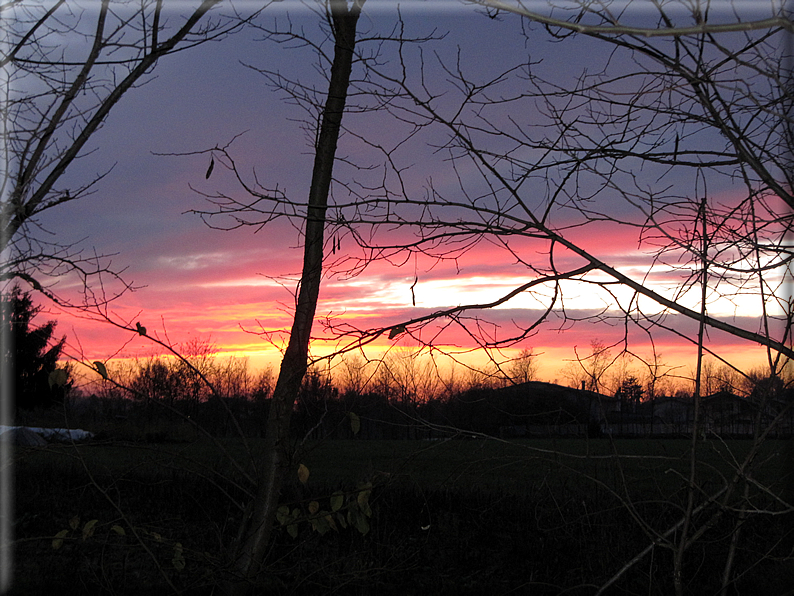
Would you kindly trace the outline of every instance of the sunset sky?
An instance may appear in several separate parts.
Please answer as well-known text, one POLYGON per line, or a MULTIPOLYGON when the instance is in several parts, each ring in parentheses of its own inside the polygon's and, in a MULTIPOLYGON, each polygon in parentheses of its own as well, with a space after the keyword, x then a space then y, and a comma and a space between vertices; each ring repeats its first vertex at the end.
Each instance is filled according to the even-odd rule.
MULTIPOLYGON (((307 113, 268 87, 263 76, 243 64, 276 70, 322 91, 325 85, 312 52, 259 40, 261 32, 248 31, 165 58, 156 67, 152 81, 124 96, 90 146, 97 149, 74 165, 63 187, 110 170, 90 197, 54 210, 40 221, 64 243, 77 242, 88 253, 111 255, 113 264, 136 289, 110 304, 110 314, 122 323, 140 321, 152 333, 177 345, 197 338, 212 339, 223 353, 248 356, 253 367, 276 362, 278 350, 256 332, 288 329, 301 256, 299 235, 289 221, 279 220, 262 229, 213 230, 189 210, 209 208, 206 200, 191 188, 210 194, 220 191, 245 197, 219 163, 209 181, 205 177, 210 155, 181 155, 225 145, 241 132, 230 148, 243 175, 251 180, 254 168, 261 183, 302 201, 306 196, 312 168, 311 139, 299 122, 307 113)), ((456 305, 492 301, 529 279, 527 270, 494 243, 483 242, 453 263, 410 258, 404 263, 375 262, 356 278, 331 271, 326 277, 316 315, 364 328, 386 326, 456 305)), ((484 79, 530 58, 544 74, 557 73, 562 86, 575 79, 585 67, 596 70, 608 59, 610 49, 585 39, 562 43, 554 40, 540 27, 532 27, 531 47, 521 32, 521 20, 512 14, 492 20, 465 5, 452 1, 430 3, 403 3, 407 35, 446 33, 445 39, 426 43, 425 52, 429 64, 435 54, 453 65, 459 48, 461 68, 473 77, 484 79)), ((595 337, 609 344, 623 338, 623 326, 564 322, 553 316, 533 335, 504 353, 507 357, 523 347, 539 353, 540 377, 563 382, 560 371, 575 355, 574 346, 584 355, 595 337)), ((58 332, 67 334, 69 354, 90 360, 151 355, 158 351, 152 343, 105 324, 53 310, 59 321, 58 332)), ((648 273, 649 254, 638 250, 638 231, 605 222, 600 228, 589 227, 584 247, 639 280, 648 273)), ((545 307, 546 293, 526 294, 482 316, 505 338, 532 323, 545 307)), ((458 176, 476 176, 476 172, 453 172, 437 154, 425 147, 411 159, 400 154, 416 192, 431 178, 435 188, 452 188, 458 176)), ((692 345, 670 333, 657 331, 653 338, 664 362, 688 372, 694 364, 692 345)), ((582 315, 613 306, 605 294, 571 285, 565 301, 569 313, 582 315)), ((402 128, 387 116, 349 113, 344 124, 367 128, 378 143, 402 133, 402 128)), ((359 28, 368 33, 388 31, 395 22, 395 4, 368 0, 359 28)), ((741 363, 762 358, 762 350, 714 331, 709 339, 725 358, 741 363)), ((749 330, 758 329, 758 313, 751 304, 714 303, 710 313, 749 330)), ((283 24, 287 15, 313 39, 319 39, 316 15, 287 1, 270 13, 283 24)), ((470 337, 451 328, 436 341, 450 350, 465 353, 472 345, 470 337)), ((361 145, 343 138, 339 152, 353 161, 369 159, 361 145)), ((650 356, 648 337, 632 328, 630 347, 643 356, 650 356)), ((697 324, 671 316, 667 321, 691 338, 697 333, 697 324)), ((675 275, 661 267, 648 278, 661 289, 675 275)), ((432 84, 441 84, 444 74, 430 65, 432 84)), ((382 336, 372 349, 378 350, 398 342, 382 336)), ((343 237, 338 257, 352 249, 352 240, 343 237)), ((68 295, 70 282, 63 279, 55 289, 68 295)), ((528 242, 517 250, 531 252, 537 249, 528 242)), ((472 363, 483 356, 467 354, 461 357, 472 363)), ((730 188, 713 187, 712 192, 730 194, 730 188)), ((434 331, 427 327, 422 339, 429 339, 434 331)), ((329 349, 317 343, 315 355, 329 349)))

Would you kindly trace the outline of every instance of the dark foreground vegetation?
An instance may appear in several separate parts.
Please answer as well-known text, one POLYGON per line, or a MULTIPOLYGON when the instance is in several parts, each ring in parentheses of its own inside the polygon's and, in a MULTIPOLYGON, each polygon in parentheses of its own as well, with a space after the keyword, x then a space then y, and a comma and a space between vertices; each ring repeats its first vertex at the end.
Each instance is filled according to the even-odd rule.
MULTIPOLYGON (((330 441, 297 448, 296 465, 303 462, 310 474, 305 484, 295 478, 284 497, 289 519, 282 518, 258 594, 592 594, 652 543, 638 519, 656 529, 671 528, 679 521, 686 493, 681 487, 689 443, 683 440, 452 440, 432 441, 330 441), (327 514, 334 522, 318 523, 327 514)), ((63 445, 16 449, 15 594, 211 594, 226 573, 222 553, 237 526, 245 483, 218 455, 218 447, 207 440, 156 443, 127 435, 124 440, 108 438, 79 446, 63 445)), ((702 442, 698 523, 708 519, 702 538, 686 552, 685 578, 688 594, 720 594, 721 575, 740 516, 704 503, 730 474, 733 458, 741 458, 751 442, 713 440, 702 442)), ((790 595, 794 580, 792 519, 770 514, 751 515, 743 522, 731 594, 790 595)), ((672 594, 671 550, 657 545, 628 568, 604 594, 672 594)), ((766 463, 758 469, 758 480, 777 490, 786 472, 783 441, 769 441, 759 457, 766 463)), ((222 446, 241 459, 247 448, 240 440, 223 439, 222 446)), ((759 510, 774 503, 759 491, 747 497, 759 510)), ((256 451, 260 442, 251 440, 247 447, 256 451)))
MULTIPOLYGON (((424 400, 382 384, 380 392, 341 391, 315 373, 308 377, 292 417, 291 469, 264 571, 257 576, 255 593, 282 595, 347 594, 618 594, 667 595, 676 591, 672 569, 680 569, 682 594, 791 594, 794 587, 794 537, 791 420, 785 394, 760 382, 742 398, 723 390, 701 400, 700 431, 693 433, 690 399, 633 400, 533 381, 505 387, 481 387, 424 400), (746 438, 767 425, 770 417, 775 423, 763 440, 746 438)), ((220 396, 186 392, 184 379, 171 382, 163 366, 148 385, 137 382, 134 400, 117 393, 69 396, 60 408, 17 410, 18 425, 82 428, 95 434, 90 442, 15 449, 14 594, 219 594, 231 574, 229 552, 255 488, 256 466, 265 460, 264 431, 271 402, 265 381, 250 393, 230 389, 220 396)))

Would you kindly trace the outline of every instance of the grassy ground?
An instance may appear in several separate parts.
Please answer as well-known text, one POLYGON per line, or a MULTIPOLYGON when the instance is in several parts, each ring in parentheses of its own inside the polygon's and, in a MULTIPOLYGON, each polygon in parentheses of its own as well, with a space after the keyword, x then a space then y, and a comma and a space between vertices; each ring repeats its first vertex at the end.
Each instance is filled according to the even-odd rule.
MULTIPOLYGON (((602 485, 618 489, 627 485, 638 492, 659 491, 668 494, 677 490, 685 483, 689 468, 690 440, 628 439, 619 440, 549 439, 545 440, 514 440, 374 441, 342 440, 308 444, 296 449, 296 463, 304 463, 310 470, 312 484, 332 485, 370 479, 375 475, 394 483, 414 484, 424 488, 492 488, 520 494, 530 494, 540 484, 602 485)), ((96 442, 78 446, 52 445, 45 450, 18 451, 18 462, 22 468, 56 464, 79 473, 85 466, 102 475, 117 476, 136 471, 140 473, 173 470, 221 471, 234 475, 230 458, 249 471, 261 450, 262 440, 220 439, 217 445, 206 438, 192 442, 155 444, 141 443, 96 442)), ((703 484, 717 484, 724 478, 730 478, 749 451, 752 442, 744 440, 723 441, 713 439, 697 443, 698 477, 703 484)), ((774 484, 785 474, 784 441, 768 441, 756 458, 755 477, 761 482, 774 484)))
MULTIPOLYGON (((374 484, 367 535, 340 527, 321 536, 302 520, 295 538, 281 527, 269 561, 268 589, 275 594, 442 594, 561 593, 589 594, 650 543, 638 519, 658 530, 669 528, 679 519, 688 469, 688 440, 624 440, 613 442, 602 440, 561 440, 337 441, 306 445, 296 458, 310 469, 308 486, 293 482, 283 499, 303 514, 312 500, 331 510, 330 495, 336 489, 354 490, 361 481, 374 484)), ((209 440, 180 443, 93 442, 76 448, 66 445, 16 451, 16 594, 36 593, 83 594, 209 593, 223 570, 222 550, 233 534, 245 488, 243 477, 209 440), (66 530, 63 543, 53 549, 53 537, 66 530)), ((739 594, 763 582, 765 595, 783 594, 794 581, 791 559, 792 535, 779 517, 757 514, 744 524, 738 564, 745 574, 734 585, 739 594)), ((722 514, 704 529, 703 539, 688 551, 691 593, 715 593, 736 516, 722 514)), ((699 502, 723 486, 750 447, 750 442, 708 440, 697 443, 699 502)), ((609 593, 670 594, 670 552, 659 547, 616 583, 609 593)), ((783 475, 781 443, 769 442, 759 455, 755 479, 775 484, 783 475)), ((260 441, 221 440, 221 446, 245 469, 260 449, 260 441)), ((753 488, 746 497, 759 505, 766 497, 753 488)))
MULTIPOLYGON (((457 487, 480 486, 525 493, 542 483, 583 482, 583 476, 612 485, 627 482, 639 490, 661 487, 668 491, 676 489, 689 468, 690 441, 686 440, 654 440, 632 439, 616 440, 550 439, 499 441, 489 440, 416 442, 410 441, 380 441, 374 442, 338 441, 310 446, 303 459, 323 483, 349 480, 378 471, 427 487, 457 487)), ((736 462, 744 460, 751 445, 749 441, 723 441, 711 440, 697 444, 700 473, 707 479, 731 475, 736 462)), ((779 455, 783 442, 768 442, 760 455, 767 461, 759 473, 767 480, 779 478, 783 462, 779 455)))

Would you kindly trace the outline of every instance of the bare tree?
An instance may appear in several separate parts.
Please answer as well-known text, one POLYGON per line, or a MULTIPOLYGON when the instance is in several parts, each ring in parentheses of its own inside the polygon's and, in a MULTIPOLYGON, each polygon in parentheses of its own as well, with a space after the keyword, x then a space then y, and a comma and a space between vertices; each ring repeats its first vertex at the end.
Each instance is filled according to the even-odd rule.
MULTIPOLYGON (((41 230, 40 215, 93 193, 107 171, 71 187, 65 187, 64 177, 75 161, 91 153, 90 142, 124 94, 150 76, 158 61, 175 52, 227 34, 239 26, 239 19, 210 22, 207 14, 222 0, 204 0, 182 17, 173 16, 161 0, 134 2, 112 2, 105 0, 85 6, 63 0, 44 3, 10 1, 0 5, 0 107, 0 139, 0 281, 21 280, 66 305, 68 298, 51 287, 63 276, 75 277, 84 286, 84 306, 100 308, 129 287, 106 257, 82 254, 80 248, 52 238, 50 230, 41 230)), ((8 523, 0 527, 0 590, 6 590, 10 581, 8 523)), ((0 389, 0 423, 10 423, 8 406, 12 389, 6 381, 0 389)), ((0 497, 0 508, 4 520, 10 520, 8 489, 0 497)), ((10 486, 7 465, 2 470, 2 486, 10 486)))
POLYGON ((252 395, 254 384, 254 378, 249 370, 248 359, 244 357, 239 357, 229 356, 222 360, 216 362, 211 375, 213 379, 213 383, 221 397, 232 398, 246 397, 252 395))
MULTIPOLYGON (((728 508, 741 509, 740 524, 750 515, 748 483, 753 458, 745 459, 736 466, 736 476, 700 504, 697 468, 698 406, 703 389, 701 364, 706 347, 706 329, 718 330, 767 346, 770 371, 775 376, 791 353, 791 303, 784 297, 783 282, 789 275, 791 255, 784 239, 791 228, 791 145, 776 133, 781 118, 790 127, 791 94, 778 52, 779 28, 724 41, 709 33, 658 44, 629 34, 615 39, 595 30, 588 34, 616 48, 603 72, 583 76, 572 90, 539 78, 531 64, 523 72, 535 92, 500 97, 513 115, 523 99, 531 98, 551 122, 547 133, 533 134, 537 127, 521 127, 517 117, 485 115, 498 103, 494 88, 487 93, 456 70, 448 71, 468 93, 454 118, 445 117, 432 94, 410 91, 406 76, 388 77, 425 109, 417 112, 449 130, 451 159, 475 163, 488 183, 490 203, 471 208, 482 217, 453 222, 435 211, 434 228, 423 238, 430 242, 463 235, 495 234, 509 247, 508 237, 547 238, 549 259, 541 268, 536 259, 526 265, 547 282, 566 277, 602 288, 626 323, 647 331, 666 328, 686 338, 682 323, 671 322, 666 313, 675 312, 698 323, 698 333, 688 335, 698 350, 695 395, 695 419, 684 517, 674 528, 678 537, 652 530, 650 534, 673 552, 675 592, 683 593, 683 556, 728 508), (637 281, 582 244, 583 230, 606 223, 637 228, 639 244, 652 250, 645 280, 637 281), (738 302, 752 296, 761 317, 761 332, 752 331, 708 314, 715 299, 738 302), (662 266, 682 272, 671 293, 657 291, 650 282, 654 269, 662 266), (742 180, 742 196, 722 198, 712 189, 726 179, 742 180), (561 273, 554 261, 563 261, 568 251, 585 261, 584 268, 561 273), (660 171, 653 184, 644 184, 634 163, 660 171), (628 76, 617 56, 627 50, 638 68, 628 76), (533 178, 548 186, 543 201, 535 201, 532 194, 533 178), (667 175, 683 170, 690 177, 688 192, 667 175), (477 106, 476 118, 464 122, 465 104, 477 106), (605 209, 614 197, 628 209, 605 209), (553 213, 566 214, 565 225, 554 224, 553 213), (513 147, 490 150, 497 139, 513 147), (627 92, 624 85, 635 76, 638 84, 627 92), (627 301, 611 285, 629 290, 627 301), (596 271, 605 276, 598 280, 586 275, 596 271), (649 311, 642 301, 647 299, 656 304, 649 311), (709 129, 723 142, 715 146, 709 129), (706 511, 706 522, 697 520, 706 511)), ((737 524, 725 562, 722 588, 727 590, 734 578, 735 550, 741 533, 737 524)), ((434 193, 425 207, 469 208, 464 202, 434 193)), ((760 440, 773 426, 766 424, 755 433, 760 440)), ((673 19, 660 7, 660 18, 669 25, 673 19)), ((443 314, 453 318, 463 311, 451 309, 443 314)), ((425 323, 418 319, 405 323, 404 328, 425 323)), ((607 308, 596 317, 610 319, 607 308)), ((785 408, 774 418, 781 421, 785 408)), ((781 503, 786 512, 792 504, 781 503)))
MULTIPOLYGON (((231 227, 264 224, 285 216, 304 224, 304 261, 293 326, 275 392, 268 432, 268 457, 239 539, 233 565, 242 580, 232 588, 238 594, 260 571, 281 486, 292 464, 287 448, 290 412, 307 365, 309 338, 326 254, 325 267, 360 275, 376 258, 406 263, 418 254, 435 261, 460 259, 486 239, 499 247, 527 280, 496 299, 427 312, 385 328, 357 329, 348 324, 329 324, 345 351, 357 350, 388 334, 390 340, 406 334, 427 345, 435 344, 446 325, 460 328, 487 350, 516 344, 533 335, 541 324, 612 323, 625 329, 620 352, 628 352, 636 337, 672 333, 691 342, 697 353, 695 404, 700 402, 704 356, 720 349, 706 335, 721 333, 765 347, 771 376, 791 357, 792 303, 781 296, 793 254, 785 239, 792 226, 791 137, 778 134, 781 119, 790 128, 792 92, 777 43, 790 29, 790 20, 781 17, 724 28, 696 5, 684 18, 657 3, 656 27, 635 29, 616 22, 605 8, 588 14, 599 22, 581 27, 576 17, 560 23, 521 13, 542 23, 560 43, 576 44, 583 36, 609 50, 602 63, 564 82, 529 60, 475 81, 461 62, 435 62, 398 35, 394 61, 363 60, 367 74, 355 83, 363 111, 391 114, 409 130, 399 141, 387 143, 370 138, 364 129, 346 123, 343 131, 382 160, 378 164, 351 166, 357 176, 335 178, 340 191, 329 198, 333 162, 354 54, 356 24, 361 5, 332 0, 326 5, 329 28, 335 43, 328 94, 320 112, 314 177, 307 211, 280 191, 245 183, 227 146, 211 150, 239 179, 251 199, 207 194, 217 208, 202 215, 226 215, 231 227), (483 324, 484 312, 531 292, 544 297, 535 317, 498 336, 483 324), (408 177, 417 142, 432 145, 457 184, 453 187, 427 180, 421 191, 408 177), (643 257, 626 266, 591 238, 631 232, 643 257), (753 304, 761 324, 750 327, 723 311, 731 304, 753 304), (597 306, 583 312, 568 305, 580 293, 597 306), (356 246, 339 257, 341 239, 356 246), (665 36, 645 35, 665 28, 665 36), (428 76, 431 67, 444 76, 428 76)), ((773 425, 760 426, 750 455, 735 464, 735 473, 718 492, 705 492, 697 482, 697 411, 683 517, 671 528, 659 528, 636 512, 630 497, 618 496, 652 543, 674 553, 675 589, 682 593, 684 555, 726 511, 753 509, 747 493, 756 454, 773 425)), ((611 359, 601 343, 581 362, 593 390, 598 390, 611 359)), ((270 70, 269 79, 316 109, 314 92, 270 70)), ((724 589, 732 582, 733 557, 726 559, 724 589)), ((790 511, 793 505, 774 498, 775 512, 790 511)), ((301 34, 289 31, 284 39, 308 41, 301 34)), ((634 561, 601 587, 605 591, 634 561)), ((411 292, 422 284, 415 273, 411 292)), ((526 24, 530 48, 534 30, 526 24)))
MULTIPOLYGON (((634 13, 642 14, 642 7, 636 2, 627 9, 624 5, 617 11, 601 5, 593 5, 585 0, 578 0, 561 5, 550 2, 546 13, 526 6, 521 0, 472 0, 497 15, 499 11, 513 13, 551 28, 578 33, 616 35, 628 35, 648 37, 674 37, 773 29, 781 28, 794 33, 794 25, 785 12, 785 3, 773 1, 755 3, 749 17, 744 18, 736 11, 728 22, 714 23, 707 20, 708 2, 704 8, 699 2, 692 5, 695 19, 694 24, 680 25, 667 20, 654 25, 632 22, 634 13)), ((681 8, 687 10, 690 6, 682 4, 681 8)))
POLYGON ((356 26, 365 0, 357 0, 349 7, 346 0, 329 0, 325 15, 334 43, 334 51, 325 103, 320 119, 311 184, 306 213, 303 266, 291 332, 271 401, 265 439, 265 453, 257 481, 256 494, 247 509, 231 554, 232 569, 236 576, 226 587, 227 594, 244 594, 261 571, 267 550, 283 483, 293 469, 292 455, 289 448, 290 418, 308 363, 309 341, 322 278, 326 227, 326 215, 338 140, 349 86, 356 42, 356 26))
POLYGON ((605 384, 608 372, 615 362, 623 359, 613 357, 610 347, 598 338, 590 340, 590 353, 586 355, 580 355, 577 346, 574 346, 575 359, 568 363, 561 372, 572 387, 595 392, 606 392, 605 384))
POLYGON ((86 303, 98 306, 129 287, 103 257, 83 255, 80 248, 50 240, 47 234, 39 232, 41 214, 94 193, 107 171, 67 189, 63 177, 75 161, 93 152, 89 142, 125 93, 149 79, 158 61, 174 53, 226 35, 241 26, 240 20, 220 17, 212 22, 207 15, 222 0, 205 0, 184 15, 174 13, 159 0, 136 3, 104 1, 88 7, 60 0, 50 3, 9 2, 0 7, 0 32, 3 42, 0 64, 3 79, 2 116, 3 120, 0 204, 0 281, 18 277, 53 297, 52 283, 62 276, 75 275, 84 283, 86 303), (105 275, 108 285, 112 278, 121 282, 120 287, 91 288, 90 280, 105 275))
MULTIPOLYGON (((377 68, 380 84, 390 89, 382 105, 412 124, 417 135, 445 131, 448 141, 442 145, 456 172, 476 170, 481 176, 476 183, 463 175, 454 193, 428 181, 424 196, 411 195, 400 161, 400 149, 371 144, 396 182, 393 188, 375 193, 364 182, 352 187, 357 199, 338 220, 366 225, 371 220, 411 229, 415 240, 410 246, 392 243, 373 232, 354 234, 367 256, 421 251, 432 258, 461 256, 484 236, 503 245, 506 257, 526 267, 528 282, 493 302, 462 306, 423 315, 394 326, 392 332, 413 334, 442 317, 466 329, 486 347, 520 341, 551 315, 570 322, 582 317, 564 306, 573 283, 599 295, 605 307, 589 319, 623 324, 628 346, 631 330, 652 336, 662 330, 690 340, 698 352, 695 397, 696 409, 684 514, 674 536, 637 518, 655 542, 661 540, 674 554, 674 589, 682 594, 684 555, 727 510, 738 509, 750 516, 749 484, 757 448, 786 410, 758 428, 752 454, 736 464, 734 478, 702 499, 698 472, 698 406, 703 389, 702 357, 719 349, 706 335, 724 333, 767 347, 770 375, 778 375, 786 359, 791 357, 792 306, 784 290, 793 254, 785 239, 792 229, 791 138, 778 132, 791 129, 792 92, 786 66, 792 57, 780 54, 780 42, 791 22, 776 22, 770 28, 724 37, 703 28, 709 16, 696 9, 690 16, 700 31, 657 41, 630 31, 617 37, 597 28, 583 33, 613 50, 602 66, 564 84, 545 77, 537 64, 523 64, 481 83, 470 79, 459 64, 441 66, 459 90, 457 106, 403 59, 393 69, 377 68), (461 316, 505 303, 519 294, 541 288, 549 298, 546 310, 515 333, 498 339, 484 334, 478 319, 461 316), (643 274, 631 275, 585 239, 609 231, 633 231, 639 247, 648 253, 643 274), (724 313, 731 305, 752 304, 761 324, 749 329, 728 314, 712 315, 719 306, 724 313), (545 248, 541 259, 513 247, 530 240, 545 248), (503 82, 516 75, 526 87, 515 91, 503 82), (541 124, 524 122, 523 114, 542 115, 541 124), (661 269, 670 271, 666 285, 654 279, 661 269)), ((605 350, 594 347, 588 379, 599 390, 605 350)), ((736 558, 731 554, 725 559, 724 590, 733 581, 736 558)), ((658 21, 671 30, 679 17, 658 6, 658 21)), ((361 331, 353 346, 374 340, 382 329, 361 331)), ((790 511, 792 504, 778 501, 779 511, 790 511)), ((731 541, 732 554, 739 536, 738 528, 731 541)))
MULTIPOLYGON (((483 237, 498 237, 508 257, 527 269, 528 283, 489 303, 463 305, 392 326, 392 332, 421 328, 426 322, 443 318, 473 330, 486 346, 517 341, 536 328, 538 320, 512 336, 495 341, 476 328, 477 320, 460 316, 504 304, 519 295, 544 289, 550 298, 539 320, 562 313, 572 280, 601 299, 606 308, 591 319, 627 319, 643 333, 666 329, 696 343, 693 335, 682 331, 682 318, 700 322, 701 314, 691 301, 701 279, 701 219, 708 239, 709 301, 720 298, 726 303, 757 299, 768 323, 760 333, 705 312, 706 326, 768 347, 775 353, 791 356, 787 323, 791 307, 780 297, 792 254, 782 240, 792 224, 787 212, 792 204, 788 140, 777 135, 779 120, 788 114, 791 97, 777 43, 782 31, 774 28, 754 34, 739 34, 727 44, 708 34, 657 41, 630 35, 608 37, 596 32, 588 35, 615 49, 603 70, 566 82, 567 87, 543 77, 532 63, 516 66, 487 83, 471 82, 459 67, 445 69, 459 91, 459 103, 449 110, 450 95, 443 96, 404 61, 391 72, 382 67, 370 75, 379 78, 383 108, 399 106, 399 117, 414 127, 413 135, 445 134, 449 141, 442 147, 457 170, 476 168, 482 176, 478 183, 463 181, 456 195, 440 191, 428 179, 425 197, 403 196, 408 183, 399 157, 411 150, 398 143, 391 150, 372 142, 371 149, 383 155, 383 169, 396 179, 395 187, 372 193, 366 183, 343 182, 357 200, 336 205, 338 222, 346 224, 365 252, 350 268, 364 268, 372 257, 393 258, 404 252, 423 251, 432 258, 460 258, 483 237), (648 251, 646 280, 632 278, 582 243, 588 229, 633 231, 641 247, 648 251), (410 246, 389 243, 374 232, 383 223, 412 229, 417 239, 410 246), (512 243, 531 240, 546 248, 543 261, 510 250, 512 243), (741 197, 722 198, 711 189, 731 184, 733 179, 741 180, 745 191, 741 197), (653 281, 653 271, 668 267, 678 277, 667 290, 653 281), (516 114, 540 114, 543 124, 524 125, 516 114), (505 82, 514 78, 526 81, 528 91, 512 92, 505 82), (637 174, 640 163, 657 178, 652 186, 637 174), (489 142, 508 144, 508 149, 490 150, 489 142), (633 72, 625 73, 626 61, 636 60, 633 72), (724 139, 722 147, 711 139, 724 139)), ((381 328, 362 334, 363 343, 380 335, 381 328)), ((659 7, 660 21, 674 23, 659 7)))
POLYGON ((580 358, 577 353, 577 359, 576 363, 582 368, 586 379, 584 388, 597 393, 603 389, 603 381, 605 376, 613 361, 610 349, 600 340, 594 338, 590 343, 590 353, 587 357, 580 358))
POLYGON ((521 350, 517 357, 509 363, 508 373, 513 383, 525 383, 536 379, 537 371, 537 355, 530 349, 524 349, 521 350))
POLYGON ((336 370, 336 377, 342 394, 348 393, 355 395, 361 395, 369 384, 369 380, 371 375, 366 369, 370 365, 360 354, 354 353, 349 353, 343 355, 339 364, 336 370))
POLYGON ((645 394, 649 400, 653 400, 660 396, 671 396, 675 394, 674 385, 674 370, 665 364, 661 354, 654 348, 650 357, 642 360, 644 374, 642 375, 645 394))

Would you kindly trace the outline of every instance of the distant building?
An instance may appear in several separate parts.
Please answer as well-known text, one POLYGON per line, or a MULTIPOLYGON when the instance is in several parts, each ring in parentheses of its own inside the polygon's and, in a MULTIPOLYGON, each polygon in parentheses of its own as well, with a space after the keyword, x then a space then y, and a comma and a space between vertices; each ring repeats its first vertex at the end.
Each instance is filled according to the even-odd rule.
MULTIPOLYGON (((503 415, 499 435, 505 438, 553 436, 596 436, 602 434, 631 437, 644 436, 685 436, 692 433, 694 422, 694 400, 674 397, 659 397, 653 400, 625 399, 622 393, 612 397, 590 391, 541 382, 529 382, 494 391, 494 404, 501 404, 503 415)), ((734 437, 752 437, 757 420, 763 429, 774 424, 770 437, 790 437, 794 432, 794 408, 790 407, 790 394, 762 399, 758 396, 744 397, 725 391, 721 391, 700 400, 700 428, 706 433, 734 437)))

